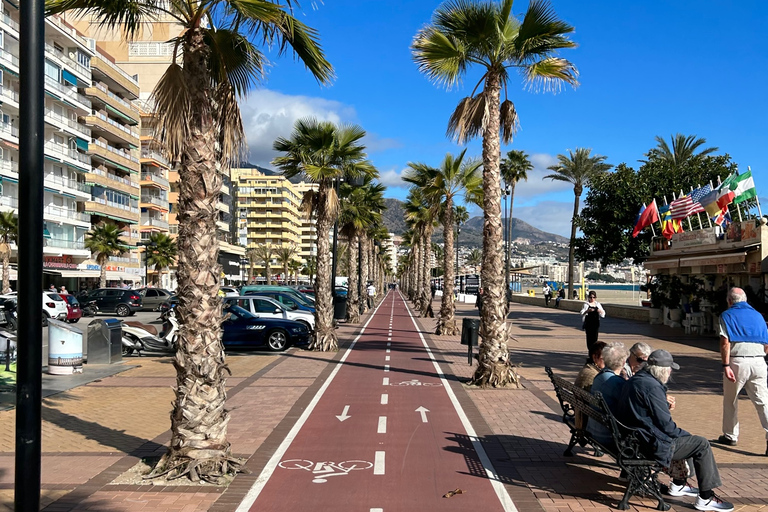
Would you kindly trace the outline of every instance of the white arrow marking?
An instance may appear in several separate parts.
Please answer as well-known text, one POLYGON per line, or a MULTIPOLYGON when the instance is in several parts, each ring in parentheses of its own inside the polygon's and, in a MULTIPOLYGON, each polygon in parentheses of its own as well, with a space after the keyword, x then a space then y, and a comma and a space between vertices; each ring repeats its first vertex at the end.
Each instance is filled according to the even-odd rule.
POLYGON ((342 414, 340 415, 336 415, 337 419, 342 422, 351 417, 347 414, 349 410, 350 406, 346 405, 343 410, 342 414))
POLYGON ((428 422, 426 414, 429 410, 422 406, 421 406, 414 411, 419 412, 420 412, 422 420, 422 422, 428 422))

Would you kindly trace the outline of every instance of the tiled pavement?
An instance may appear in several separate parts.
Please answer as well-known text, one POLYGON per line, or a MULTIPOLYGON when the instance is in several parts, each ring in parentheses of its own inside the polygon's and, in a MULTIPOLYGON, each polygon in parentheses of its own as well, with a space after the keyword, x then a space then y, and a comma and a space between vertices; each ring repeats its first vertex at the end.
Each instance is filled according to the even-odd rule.
MULTIPOLYGON (((161 454, 168 439, 168 416, 176 377, 168 359, 132 359, 141 366, 44 399, 42 508, 52 511, 86 510, 99 511, 232 511, 321 384, 343 352, 327 354, 292 349, 281 356, 264 353, 227 357, 233 375, 228 381, 231 416, 229 435, 236 456, 246 457, 251 474, 239 475, 227 489, 218 487, 109 484, 145 456, 161 454)), ((525 385, 522 389, 480 390, 463 384, 473 373, 458 337, 427 337, 515 503, 520 511, 611 510, 622 496, 616 469, 607 458, 594 458, 582 449, 572 459, 561 456, 569 434, 560 420, 557 403, 543 368, 548 365, 568 378, 574 377, 584 360, 585 344, 578 314, 513 303, 510 319, 515 340, 509 344, 525 385)), ((629 345, 639 340, 671 351, 682 366, 669 389, 677 398, 676 421, 690 431, 714 439, 720 432, 720 368, 715 337, 685 336, 678 330, 607 318, 602 324, 601 341, 619 340, 629 345)), ((768 458, 756 455, 765 449, 764 435, 751 404, 745 400, 741 409, 742 433, 738 448, 714 448, 724 483, 722 492, 743 511, 768 509, 768 458)), ((12 510, 14 410, 0 412, 0 510, 12 510)), ((675 510, 692 510, 691 498, 669 499, 675 510)), ((341 326, 339 336, 348 343, 356 333, 355 326, 341 326)), ((655 502, 634 498, 633 509, 648 510, 655 502)), ((477 313, 471 306, 459 305, 459 319, 477 313)), ((433 331, 434 319, 419 319, 425 334, 433 331)), ((456 444, 468 442, 457 434, 456 444)))

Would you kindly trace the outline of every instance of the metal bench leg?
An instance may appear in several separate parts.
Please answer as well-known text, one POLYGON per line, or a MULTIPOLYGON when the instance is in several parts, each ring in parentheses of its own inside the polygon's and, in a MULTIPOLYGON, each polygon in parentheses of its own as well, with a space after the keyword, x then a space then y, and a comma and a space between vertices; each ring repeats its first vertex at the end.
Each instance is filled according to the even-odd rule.
POLYGON ((623 497, 617 506, 618 510, 628 510, 630 507, 629 502, 630 494, 631 496, 630 490, 632 486, 631 477, 630 478, 630 483, 629 481, 623 497))
POLYGON ((573 453, 573 449, 577 442, 576 436, 572 435, 568 446, 563 455, 568 457, 572 457, 574 455, 573 453))
POLYGON ((666 503, 663 499, 659 499, 656 509, 662 511, 667 511, 670 509, 670 505, 666 503))

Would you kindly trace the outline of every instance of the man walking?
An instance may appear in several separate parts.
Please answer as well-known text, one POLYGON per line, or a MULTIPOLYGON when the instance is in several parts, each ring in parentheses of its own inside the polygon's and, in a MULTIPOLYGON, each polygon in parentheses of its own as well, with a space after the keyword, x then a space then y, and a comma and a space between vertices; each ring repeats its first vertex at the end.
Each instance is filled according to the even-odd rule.
MULTIPOLYGON (((768 348, 768 332, 764 318, 746 302, 746 294, 741 288, 732 288, 728 295, 729 309, 720 316, 720 350, 724 374, 723 379, 723 433, 716 442, 733 447, 737 444, 739 432, 738 409, 738 395, 743 387, 746 391, 748 396, 756 407, 760 421, 768 439, 768 387, 767 383, 768 369, 764 358, 768 348)), ((765 453, 768 457, 768 442, 765 453)))
POLYGON ((369 310, 373 308, 375 304, 375 300, 376 290, 372 282, 370 282, 367 287, 367 297, 369 310))
POLYGON ((551 289, 548 283, 545 282, 543 288, 543 293, 545 300, 545 305, 548 307, 550 303, 552 294, 551 293, 551 289))

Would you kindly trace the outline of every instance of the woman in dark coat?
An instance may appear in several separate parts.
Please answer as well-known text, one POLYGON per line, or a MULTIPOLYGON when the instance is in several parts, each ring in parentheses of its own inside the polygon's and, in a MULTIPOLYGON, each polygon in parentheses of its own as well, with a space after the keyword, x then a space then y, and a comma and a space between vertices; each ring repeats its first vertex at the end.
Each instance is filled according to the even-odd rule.
POLYGON ((589 354, 592 352, 592 347, 598 340, 598 335, 600 323, 600 318, 605 318, 605 311, 597 300, 595 291, 590 291, 588 295, 588 300, 584 305, 581 311, 583 322, 583 328, 586 333, 586 340, 589 354))

